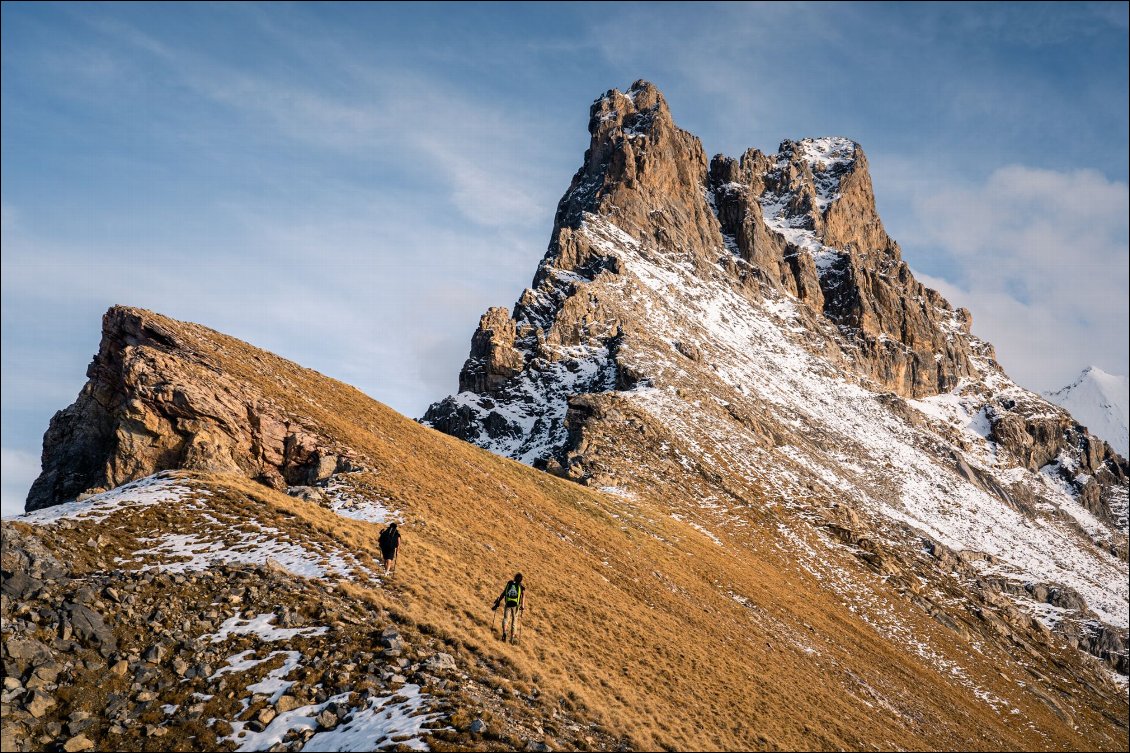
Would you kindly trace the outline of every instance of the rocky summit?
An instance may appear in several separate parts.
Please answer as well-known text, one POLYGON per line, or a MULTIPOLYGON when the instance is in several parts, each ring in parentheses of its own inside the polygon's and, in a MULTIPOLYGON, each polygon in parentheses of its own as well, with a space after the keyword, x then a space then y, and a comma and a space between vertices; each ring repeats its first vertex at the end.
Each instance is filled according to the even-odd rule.
POLYGON ((1077 648, 1076 665, 1095 667, 1126 688, 1128 462, 1061 408, 1013 383, 995 360, 992 346, 971 334, 971 317, 916 280, 878 216, 865 155, 859 144, 836 136, 785 141, 773 156, 751 148, 737 159, 720 155, 708 160, 698 139, 677 127, 659 90, 639 80, 627 92, 609 91, 590 108, 590 148, 558 208, 549 249, 513 312, 493 307, 482 317, 455 394, 431 406, 423 423, 516 459, 633 501, 652 497, 726 546, 740 548, 750 526, 786 528, 796 560, 849 602, 860 600, 844 572, 827 568, 827 548, 847 548, 894 593, 969 640, 1029 646, 1036 635, 1077 648))
POLYGON ((455 394, 432 405, 420 425, 341 383, 215 331, 132 307, 111 308, 79 399, 52 419, 25 515, 2 521, 2 750, 308 750, 1125 749, 1127 736, 1127 461, 1062 409, 1012 383, 971 328, 971 317, 916 281, 878 216, 864 151, 847 138, 786 140, 776 153, 708 158, 698 139, 677 127, 659 90, 643 81, 597 98, 590 111, 590 148, 558 207, 548 251, 514 309, 490 308, 480 320, 455 394), (519 642, 501 643, 493 600, 518 570, 528 584, 519 642), (395 574, 384 572, 377 534, 395 520, 404 536, 395 574))

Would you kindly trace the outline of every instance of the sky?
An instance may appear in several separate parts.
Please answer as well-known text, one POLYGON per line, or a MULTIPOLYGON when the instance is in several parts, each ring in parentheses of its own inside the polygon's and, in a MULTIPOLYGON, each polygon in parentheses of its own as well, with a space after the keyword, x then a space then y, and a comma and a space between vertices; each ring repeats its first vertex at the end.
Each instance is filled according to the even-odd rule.
POLYGON ((489 305, 512 305, 532 277, 549 239, 553 212, 587 146, 588 106, 602 92, 646 78, 663 90, 677 124, 701 137, 708 153, 739 154, 750 146, 773 153, 782 139, 839 134, 860 142, 869 158, 880 214, 917 276, 974 314, 974 332, 995 343, 1001 364, 1022 385, 1041 391, 1066 385, 1088 364, 1125 376, 1128 368, 1128 4, 528 4, 60 4, 2 4, 0 172, 2 176, 2 513, 17 513, 38 470, 42 435, 52 414, 75 400, 98 344, 101 314, 114 303, 139 306, 221 330, 354 385, 409 417, 453 391, 478 318, 489 305))

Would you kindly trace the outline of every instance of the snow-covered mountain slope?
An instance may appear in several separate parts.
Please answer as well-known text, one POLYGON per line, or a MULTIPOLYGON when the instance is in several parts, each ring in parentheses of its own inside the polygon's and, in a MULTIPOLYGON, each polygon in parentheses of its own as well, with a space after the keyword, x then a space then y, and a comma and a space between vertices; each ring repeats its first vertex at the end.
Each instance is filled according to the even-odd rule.
POLYGON ((737 160, 719 156, 708 162, 697 139, 674 126, 661 94, 643 81, 625 93, 611 91, 593 103, 587 159, 560 204, 549 250, 511 317, 495 308, 481 322, 460 379, 460 393, 431 406, 423 421, 469 441, 632 500, 651 498, 741 555, 749 532, 770 528, 787 534, 782 545, 832 593, 893 639, 908 634, 858 591, 860 571, 879 572, 908 601, 945 624, 963 613, 981 616, 968 637, 979 645, 1033 641, 1015 630, 1050 630, 1037 653, 1063 641, 1082 650, 1075 661, 1089 667, 1095 657, 1123 676, 1127 670, 1127 462, 1056 406, 1013 383, 996 363, 992 347, 970 334, 970 316, 916 281, 876 214, 865 156, 858 144, 838 137, 785 142, 776 156, 751 150, 737 160), (832 563, 825 546, 841 546, 857 555, 859 572, 832 563))
POLYGON ((1130 403, 1130 381, 1127 377, 1112 375, 1094 366, 1086 368, 1073 383, 1058 390, 1044 394, 1047 399, 1067 410, 1093 433, 1106 441, 1125 458, 1130 454, 1130 440, 1128 436, 1128 407, 1130 403))

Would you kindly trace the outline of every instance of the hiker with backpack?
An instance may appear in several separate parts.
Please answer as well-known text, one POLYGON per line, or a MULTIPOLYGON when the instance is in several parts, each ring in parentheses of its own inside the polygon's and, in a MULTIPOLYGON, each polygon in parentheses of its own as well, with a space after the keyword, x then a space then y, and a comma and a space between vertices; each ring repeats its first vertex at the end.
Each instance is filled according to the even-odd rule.
POLYGON ((510 619, 510 638, 512 643, 517 643, 517 631, 519 612, 524 612, 524 604, 525 590, 522 573, 517 573, 506 585, 492 607, 492 611, 497 610, 500 604, 504 604, 504 610, 502 622, 502 640, 507 641, 507 620, 510 619))
POLYGON ((397 527, 397 523, 393 522, 387 527, 381 531, 378 539, 384 564, 386 574, 390 574, 394 571, 400 543, 400 534, 397 527))

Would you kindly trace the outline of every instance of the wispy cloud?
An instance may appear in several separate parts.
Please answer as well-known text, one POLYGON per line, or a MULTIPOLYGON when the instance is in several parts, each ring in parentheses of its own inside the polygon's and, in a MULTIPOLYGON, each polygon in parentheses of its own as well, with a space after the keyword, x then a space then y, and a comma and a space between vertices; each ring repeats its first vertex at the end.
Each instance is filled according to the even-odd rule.
MULTIPOLYGON (((260 137, 286 137, 308 148, 332 149, 363 161, 373 160, 392 164, 414 181, 430 185, 436 204, 446 201, 471 222, 486 227, 525 226, 546 219, 546 209, 556 198, 547 186, 545 163, 515 157, 542 152, 541 136, 553 123, 535 118, 527 109, 501 110, 468 97, 444 81, 413 70, 389 70, 350 60, 347 52, 322 41, 321 54, 335 58, 331 67, 340 79, 337 86, 314 88, 295 81, 235 68, 210 57, 168 45, 123 22, 97 22, 102 32, 149 58, 142 63, 163 66, 166 74, 201 98, 232 110, 260 137)), ((273 35, 296 55, 309 54, 310 38, 290 35, 275 26, 273 35)))
POLYGON ((1020 382, 1042 390, 1061 386, 1086 365, 1093 364, 1115 373, 1128 374, 1128 219, 1130 192, 1126 183, 1109 180, 1092 169, 1063 172, 1010 165, 994 171, 984 183, 937 186, 913 200, 916 238, 944 257, 950 269, 944 280, 934 277, 930 281, 959 304, 968 306, 974 314, 976 331, 996 344, 1001 361, 1020 382))

